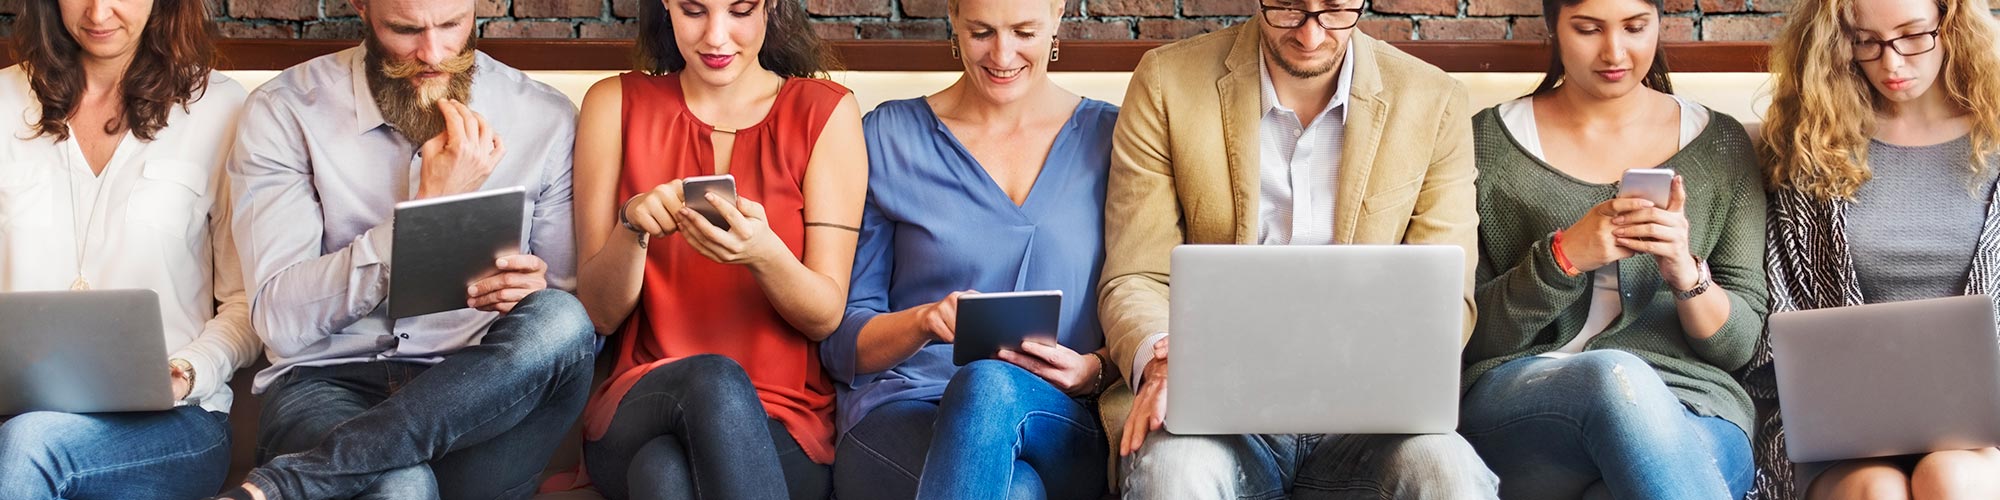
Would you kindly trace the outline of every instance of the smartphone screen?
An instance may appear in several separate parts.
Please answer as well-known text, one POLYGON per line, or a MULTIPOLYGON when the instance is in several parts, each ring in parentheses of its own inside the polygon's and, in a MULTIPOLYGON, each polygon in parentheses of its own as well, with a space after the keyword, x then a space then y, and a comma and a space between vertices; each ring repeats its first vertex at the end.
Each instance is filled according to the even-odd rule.
POLYGON ((704 196, 710 193, 716 194, 727 203, 735 204, 736 200, 735 182, 732 174, 690 177, 684 180, 683 190, 684 203, 708 220, 712 224, 723 230, 729 230, 731 226, 715 207, 704 196))
POLYGON ((1675 175, 1673 171, 1668 169, 1654 168, 1650 169, 1634 169, 1626 171, 1620 183, 1619 197, 1637 197, 1651 201, 1658 207, 1666 207, 1670 201, 1672 190, 1672 182, 1675 175))

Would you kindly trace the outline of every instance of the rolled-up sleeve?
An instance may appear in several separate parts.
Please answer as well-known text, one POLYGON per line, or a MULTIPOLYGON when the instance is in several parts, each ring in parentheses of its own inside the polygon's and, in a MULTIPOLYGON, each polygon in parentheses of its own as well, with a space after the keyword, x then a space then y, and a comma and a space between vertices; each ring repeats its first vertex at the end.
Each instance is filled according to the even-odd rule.
MULTIPOLYGON (((297 114, 266 92, 255 92, 247 104, 227 165, 233 193, 234 231, 249 299, 251 322, 268 347, 279 356, 295 357, 373 311, 386 298, 391 256, 391 223, 374 227, 336 251, 322 252, 321 242, 325 229, 303 133, 304 127, 297 114)), ((347 165, 342 168, 372 168, 366 165, 347 165)))

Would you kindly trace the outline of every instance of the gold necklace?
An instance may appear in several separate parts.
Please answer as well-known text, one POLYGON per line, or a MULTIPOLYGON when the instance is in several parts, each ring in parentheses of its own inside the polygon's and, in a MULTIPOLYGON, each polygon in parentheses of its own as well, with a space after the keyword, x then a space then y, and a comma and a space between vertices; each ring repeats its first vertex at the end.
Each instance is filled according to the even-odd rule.
MULTIPOLYGON (((58 152, 63 158, 63 173, 69 197, 69 217, 73 231, 81 231, 81 235, 72 235, 76 245, 75 252, 76 275, 70 286, 71 291, 84 291, 92 288, 85 276, 85 265, 90 238, 103 188, 102 178, 96 189, 97 194, 90 205, 89 214, 80 230, 76 228, 76 202, 79 196, 75 187, 75 170, 72 156, 68 150, 58 152)), ((82 155, 81 145, 73 139, 67 143, 76 148, 75 154, 82 155)), ((107 162, 106 171, 111 166, 107 162)))

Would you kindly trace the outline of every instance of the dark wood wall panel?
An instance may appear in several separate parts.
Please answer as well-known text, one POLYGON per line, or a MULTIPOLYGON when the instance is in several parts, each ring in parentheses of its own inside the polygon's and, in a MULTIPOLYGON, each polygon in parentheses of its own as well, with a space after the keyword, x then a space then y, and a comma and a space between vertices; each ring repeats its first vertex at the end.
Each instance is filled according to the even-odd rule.
MULTIPOLYGON (((613 70, 630 69, 630 40, 537 40, 501 39, 480 41, 480 48, 509 65, 526 70, 613 70)), ((1548 63, 1548 52, 1541 42, 1530 41, 1411 41, 1392 44, 1449 72, 1542 72, 1548 63)), ((942 41, 881 41, 839 41, 833 43, 848 69, 870 71, 956 71, 961 67, 942 41)), ((279 70, 317 56, 351 47, 359 42, 348 40, 268 40, 230 39, 219 42, 225 69, 254 70, 279 70)), ((1764 72, 1764 62, 1768 44, 1760 42, 1683 42, 1667 44, 1670 68, 1678 72, 1764 72)), ((1052 66, 1057 71, 1130 71, 1146 51, 1164 42, 1132 41, 1065 41, 1061 60, 1052 66)), ((12 50, 0 55, 0 63, 14 64, 12 50)))

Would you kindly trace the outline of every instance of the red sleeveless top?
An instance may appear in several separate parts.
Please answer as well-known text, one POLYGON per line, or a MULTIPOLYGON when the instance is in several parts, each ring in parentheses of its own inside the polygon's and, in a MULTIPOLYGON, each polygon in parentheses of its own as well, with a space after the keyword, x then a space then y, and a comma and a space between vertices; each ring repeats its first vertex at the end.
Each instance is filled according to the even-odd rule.
MULTIPOLYGON (((626 391, 652 368, 695 354, 720 354, 734 359, 746 370, 768 415, 783 424, 812 461, 824 464, 833 461, 833 384, 821 366, 817 345, 780 317, 746 267, 713 263, 677 236, 653 241, 649 247, 638 305, 615 339, 618 356, 611 381, 586 408, 586 440, 602 437, 626 391)), ((783 84, 768 115, 761 123, 737 131, 730 162, 739 195, 764 204, 770 228, 798 258, 804 254, 804 179, 812 149, 835 109, 851 91, 827 80, 792 77, 783 84)), ((677 179, 714 173, 713 127, 698 120, 687 108, 678 75, 655 76, 629 72, 622 76, 624 154, 617 199, 626 199, 677 179)))

